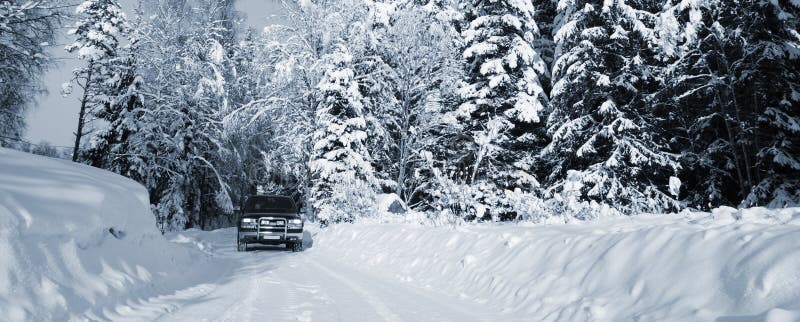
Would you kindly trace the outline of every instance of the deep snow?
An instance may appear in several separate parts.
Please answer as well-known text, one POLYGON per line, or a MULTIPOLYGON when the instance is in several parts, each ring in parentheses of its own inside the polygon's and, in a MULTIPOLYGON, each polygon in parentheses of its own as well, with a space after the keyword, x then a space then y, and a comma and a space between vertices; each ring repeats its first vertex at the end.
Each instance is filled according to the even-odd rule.
POLYGON ((145 297, 194 282, 190 277, 174 278, 186 270, 192 278, 208 272, 192 272, 191 265, 204 262, 200 253, 168 242, 156 228, 154 217, 150 211, 147 191, 138 183, 106 171, 65 161, 0 148, 0 321, 37 321, 83 319, 104 315, 103 309, 112 311, 119 303, 145 297))
POLYGON ((692 213, 607 219, 594 222, 553 225, 466 225, 454 228, 424 226, 411 223, 339 224, 324 230, 310 227, 313 245, 304 253, 269 250, 244 254, 234 252, 233 228, 209 232, 191 231, 169 235, 171 239, 237 263, 238 268, 216 282, 212 290, 183 307, 159 318, 163 320, 194 320, 205 317, 211 320, 344 321, 770 321, 800 321, 800 208, 778 210, 752 209, 740 211, 725 207, 712 213, 692 213))
POLYGON ((340 225, 320 234, 316 241, 318 251, 388 279, 393 279, 443 295, 454 295, 500 309, 505 313, 532 321, 800 321, 800 208, 773 210, 720 208, 711 213, 691 213, 614 218, 597 221, 556 225, 467 225, 455 228, 430 227, 411 224, 340 225))
POLYGON ((720 208, 711 213, 640 216, 551 225, 489 224, 435 227, 416 224, 422 218, 418 213, 402 217, 387 214, 369 223, 335 225, 324 230, 308 225, 307 252, 293 253, 273 248, 247 253, 235 252, 235 228, 206 232, 194 230, 162 236, 156 228, 144 189, 134 182, 114 174, 73 163, 0 149, 0 320, 136 320, 192 321, 196 320, 345 321, 521 321, 800 321, 800 207, 777 210, 720 208))

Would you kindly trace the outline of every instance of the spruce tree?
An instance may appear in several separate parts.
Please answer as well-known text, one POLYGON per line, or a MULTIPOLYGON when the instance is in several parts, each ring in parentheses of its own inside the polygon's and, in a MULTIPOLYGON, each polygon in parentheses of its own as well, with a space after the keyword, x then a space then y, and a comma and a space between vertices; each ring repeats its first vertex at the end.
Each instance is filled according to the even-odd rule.
POLYGON ((534 17, 535 10, 531 2, 510 0, 488 1, 475 0, 467 3, 465 7, 466 28, 462 33, 466 46, 463 53, 466 71, 463 83, 459 91, 463 102, 459 109, 466 137, 466 156, 458 161, 464 172, 464 179, 482 192, 476 197, 495 215, 505 215, 514 213, 504 200, 504 192, 513 190, 532 191, 538 183, 531 173, 534 161, 532 150, 543 139, 536 131, 541 118, 547 107, 547 100, 539 78, 546 74, 546 64, 531 44, 540 36, 534 17))
POLYGON ((122 49, 119 57, 115 58, 112 65, 114 77, 106 81, 104 88, 106 99, 103 105, 94 111, 94 116, 108 123, 104 128, 99 130, 93 134, 89 144, 89 148, 84 157, 90 165, 112 171, 138 180, 141 176, 132 169, 134 162, 133 157, 130 153, 130 145, 129 138, 141 127, 142 99, 141 95, 142 77, 138 74, 137 67, 135 40, 130 40, 132 44, 122 49))
MULTIPOLYGON (((738 85, 734 92, 741 107, 735 111, 735 116, 743 125, 740 147, 748 159, 752 157, 752 163, 744 164, 753 168, 745 172, 751 189, 740 205, 745 207, 758 206, 783 207, 800 205, 800 67, 800 37, 797 32, 800 27, 800 4, 795 1, 778 1, 766 2, 755 1, 741 3, 737 8, 738 14, 731 17, 739 28, 748 32, 742 34, 740 57, 733 67, 738 85)), ((727 31, 735 35, 735 29, 727 31)))
POLYGON ((312 200, 317 217, 325 223, 346 221, 350 222, 359 217, 369 215, 374 202, 375 184, 374 174, 365 143, 367 139, 366 122, 363 116, 363 99, 351 65, 352 57, 346 47, 340 45, 335 47, 324 58, 328 63, 323 77, 317 86, 321 98, 315 114, 316 131, 313 136, 314 145, 310 163, 313 175, 312 200))
POLYGON ((114 65, 119 63, 118 57, 122 41, 129 28, 125 16, 116 0, 86 0, 77 7, 76 11, 81 17, 69 34, 75 35, 76 41, 65 48, 69 53, 77 53, 79 59, 86 61, 86 66, 76 69, 73 80, 83 89, 73 152, 73 161, 77 161, 79 157, 79 151, 87 124, 91 119, 91 113, 109 103, 110 99, 109 95, 114 96, 113 90, 120 76, 116 74, 120 69, 114 65))
POLYGON ((772 205, 782 206, 800 203, 797 186, 798 156, 797 140, 798 108, 798 57, 795 53, 799 42, 792 34, 797 24, 798 6, 782 2, 743 2, 732 4, 716 1, 697 3, 690 1, 680 1, 664 10, 675 21, 670 25, 676 25, 677 56, 665 75, 667 87, 658 94, 660 103, 676 108, 675 118, 682 121, 675 132, 677 147, 682 151, 683 177, 689 178, 685 199, 691 207, 709 208, 721 205, 738 206, 772 205))
POLYGON ((644 10, 657 10, 635 1, 573 1, 560 3, 555 26, 556 58, 553 68, 552 111, 548 118, 548 131, 552 140, 540 154, 551 170, 546 182, 551 193, 570 195, 582 204, 593 202, 608 205, 623 213, 660 212, 676 209, 678 204, 669 191, 669 178, 676 173, 678 166, 673 155, 669 152, 660 125, 664 112, 654 108, 647 98, 658 86, 652 41, 652 31, 646 20, 639 20, 644 10))

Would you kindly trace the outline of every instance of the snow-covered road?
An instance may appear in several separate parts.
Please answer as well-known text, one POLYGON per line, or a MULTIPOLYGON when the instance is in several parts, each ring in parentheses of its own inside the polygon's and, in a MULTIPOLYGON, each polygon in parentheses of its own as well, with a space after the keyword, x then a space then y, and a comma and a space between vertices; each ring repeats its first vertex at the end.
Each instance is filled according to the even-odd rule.
POLYGON ((624 321, 800 321, 798 294, 797 225, 800 213, 792 209, 777 211, 721 209, 710 215, 639 216, 634 220, 619 217, 592 223, 554 226, 468 225, 456 228, 432 227, 408 224, 363 224, 334 226, 322 232, 311 226, 305 240, 313 240, 304 253, 293 253, 282 249, 266 248, 244 253, 234 251, 235 228, 204 232, 195 230, 166 234, 167 243, 195 254, 184 275, 174 273, 162 276, 151 291, 118 298, 117 303, 97 305, 82 316, 97 320, 224 321, 624 321))
POLYGON ((126 308, 118 307, 105 313, 105 318, 118 319, 176 321, 484 321, 510 320, 493 308, 463 299, 450 297, 413 285, 375 276, 332 257, 313 246, 301 253, 294 253, 275 248, 262 248, 245 253, 236 253, 233 241, 236 230, 225 229, 212 232, 185 232, 171 237, 190 246, 198 246, 216 261, 229 263, 217 276, 175 292, 141 300, 126 308))

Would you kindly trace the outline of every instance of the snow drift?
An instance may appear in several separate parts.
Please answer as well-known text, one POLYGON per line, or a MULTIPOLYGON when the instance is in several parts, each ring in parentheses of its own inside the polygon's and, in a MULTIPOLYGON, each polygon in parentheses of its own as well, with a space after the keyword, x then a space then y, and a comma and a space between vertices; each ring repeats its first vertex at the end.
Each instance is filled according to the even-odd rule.
POLYGON ((149 207, 148 194, 142 186, 133 181, 109 172, 65 161, 38 156, 0 148, 0 258, 0 321, 30 320, 108 319, 112 312, 93 312, 92 308, 115 307, 114 301, 133 298, 164 285, 159 281, 164 276, 179 272, 179 265, 188 262, 192 255, 186 249, 170 243, 161 236, 149 207))
POLYGON ((405 224, 370 224, 338 225, 321 232, 315 241, 316 251, 374 273, 439 292, 471 299, 499 308, 511 316, 523 317, 527 321, 800 321, 800 207, 777 210, 720 208, 710 213, 686 213, 675 215, 642 216, 604 219, 599 221, 554 225, 523 226, 517 225, 460 226, 452 229, 405 224))

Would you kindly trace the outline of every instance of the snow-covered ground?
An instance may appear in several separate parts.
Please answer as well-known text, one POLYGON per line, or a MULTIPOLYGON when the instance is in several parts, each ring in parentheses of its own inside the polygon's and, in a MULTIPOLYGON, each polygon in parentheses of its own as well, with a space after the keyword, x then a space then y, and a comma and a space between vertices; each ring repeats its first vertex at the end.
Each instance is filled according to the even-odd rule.
POLYGON ((71 319, 94 319, 110 313, 120 304, 191 285, 204 275, 211 274, 217 268, 209 267, 208 272, 192 268, 206 260, 202 254, 167 241, 156 228, 154 217, 150 211, 147 192, 137 183, 112 173, 62 160, 52 159, 0 148, 0 321, 61 321, 71 319))
POLYGON ((504 313, 530 321, 800 321, 800 208, 776 210, 750 209, 740 211, 723 207, 711 213, 693 213, 608 219, 594 222, 554 225, 521 226, 517 225, 465 226, 454 228, 439 228, 400 224, 345 225, 332 228, 315 240, 317 251, 368 272, 443 296, 454 296, 498 309, 504 313))
POLYGON ((432 227, 409 223, 368 223, 334 226, 322 231, 308 226, 306 252, 294 253, 272 247, 246 253, 235 252, 235 229, 159 234, 149 210, 146 193, 137 183, 103 171, 66 162, 0 149, 0 320, 77 320, 252 321, 619 321, 800 321, 800 207, 780 210, 719 208, 715 212, 617 218, 557 225, 465 225, 458 227, 432 227))
POLYGON ((233 228, 208 232, 192 231, 167 235, 169 239, 204 251, 221 260, 237 263, 236 268, 203 285, 202 292, 184 291, 186 305, 158 318, 165 321, 180 320, 374 321, 800 321, 800 208, 775 211, 721 209, 711 214, 691 214, 610 219, 591 223, 543 226, 496 225, 464 226, 456 228, 430 227, 411 224, 363 224, 335 226, 323 231, 311 228, 312 244, 304 254, 268 249, 244 254, 234 252, 233 228))

